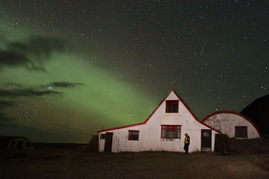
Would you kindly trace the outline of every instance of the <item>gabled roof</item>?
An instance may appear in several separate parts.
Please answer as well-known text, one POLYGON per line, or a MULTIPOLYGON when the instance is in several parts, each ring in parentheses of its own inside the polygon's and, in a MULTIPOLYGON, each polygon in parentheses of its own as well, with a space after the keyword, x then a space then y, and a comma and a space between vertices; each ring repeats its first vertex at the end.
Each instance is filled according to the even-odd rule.
POLYGON ((212 127, 204 123, 198 119, 198 118, 193 112, 188 105, 177 93, 173 88, 172 90, 184 105, 190 113, 194 118, 196 121, 209 128, 221 134, 224 134, 222 132, 216 129, 215 129, 212 127))
POLYGON ((224 113, 228 114, 232 114, 237 115, 241 117, 251 123, 257 131, 260 137, 262 136, 262 134, 259 128, 250 118, 239 112, 230 110, 224 110, 220 111, 214 112, 206 116, 202 121, 203 122, 204 122, 210 118, 211 117, 215 115, 224 113))
POLYGON ((192 111, 184 100, 176 93, 174 89, 171 89, 171 90, 160 103, 155 109, 148 117, 144 122, 128 125, 112 128, 105 129, 97 131, 99 134, 99 132, 103 132, 112 130, 124 128, 136 126, 146 124, 147 122, 155 112, 165 100, 172 92, 176 95, 186 108, 194 118, 196 121, 209 128, 217 132, 222 134, 222 132, 219 132, 221 131, 215 129, 199 120, 198 118, 192 111))

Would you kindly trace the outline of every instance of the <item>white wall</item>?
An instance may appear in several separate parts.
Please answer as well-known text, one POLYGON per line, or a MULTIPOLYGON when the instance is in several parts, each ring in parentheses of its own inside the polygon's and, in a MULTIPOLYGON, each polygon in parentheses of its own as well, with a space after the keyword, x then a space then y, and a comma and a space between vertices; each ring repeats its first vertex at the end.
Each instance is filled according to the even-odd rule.
MULTIPOLYGON (((165 99, 159 107, 147 122, 147 123, 140 125, 124 128, 100 132, 99 135, 106 132, 113 132, 113 139, 112 152, 120 152, 127 151, 131 152, 146 151, 166 151, 183 152, 184 141, 185 133, 188 133, 190 137, 190 141, 189 152, 201 151, 201 129, 210 129, 196 120, 181 101, 179 101, 179 113, 165 113, 166 104, 165 99), (181 139, 172 139, 174 140, 161 139, 161 125, 181 125, 181 139), (137 141, 128 140, 128 130, 139 130, 139 140, 137 141)), ((173 91, 172 91, 166 99, 167 100, 180 100, 173 91)), ((105 140, 99 138, 99 150, 100 152, 104 151, 105 140)), ((214 150, 214 144, 215 136, 216 132, 212 129, 212 150, 214 150)))
POLYGON ((229 113, 223 112, 224 113, 219 113, 215 114, 204 120, 204 124, 205 123, 214 128, 220 131, 228 136, 232 138, 235 137, 235 126, 247 126, 248 137, 249 139, 258 138, 260 137, 258 132, 256 129, 248 120, 241 116, 233 113, 229 113))

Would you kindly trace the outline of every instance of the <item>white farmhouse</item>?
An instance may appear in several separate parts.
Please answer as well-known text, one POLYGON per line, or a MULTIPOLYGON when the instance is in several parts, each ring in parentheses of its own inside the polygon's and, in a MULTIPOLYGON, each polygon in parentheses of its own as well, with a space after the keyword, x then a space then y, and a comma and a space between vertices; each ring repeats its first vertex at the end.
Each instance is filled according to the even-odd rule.
POLYGON ((141 123, 98 131, 99 135, 99 152, 129 152, 152 151, 162 151, 183 152, 185 132, 190 136, 190 141, 189 152, 202 151, 214 151, 215 134, 220 133, 220 132, 205 124, 198 120, 184 101, 172 90, 168 95, 145 121, 141 123))
POLYGON ((203 122, 208 125, 220 131, 225 134, 229 137, 232 138, 251 139, 256 138, 260 138, 260 132, 258 128, 249 118, 238 112, 232 111, 219 111, 209 115, 203 119, 203 122))

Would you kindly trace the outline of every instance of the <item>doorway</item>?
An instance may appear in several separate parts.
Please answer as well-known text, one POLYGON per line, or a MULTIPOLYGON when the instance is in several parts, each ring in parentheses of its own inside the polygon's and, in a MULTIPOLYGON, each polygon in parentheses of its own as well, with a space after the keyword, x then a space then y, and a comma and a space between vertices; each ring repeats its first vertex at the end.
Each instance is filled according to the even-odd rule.
POLYGON ((212 132, 211 130, 207 130, 203 129, 201 131, 201 151, 211 151, 212 136, 212 132))
POLYGON ((104 151, 107 152, 111 152, 112 151, 112 147, 113 133, 111 132, 107 132, 105 136, 105 147, 104 151))

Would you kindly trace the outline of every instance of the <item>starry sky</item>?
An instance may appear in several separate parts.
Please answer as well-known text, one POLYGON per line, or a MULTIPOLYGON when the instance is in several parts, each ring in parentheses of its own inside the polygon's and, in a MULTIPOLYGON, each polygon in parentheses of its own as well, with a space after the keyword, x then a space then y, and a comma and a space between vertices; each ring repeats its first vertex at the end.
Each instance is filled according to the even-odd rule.
POLYGON ((269 93, 269 1, 263 0, 173 0, 169 1, 153 0, 136 1, 108 0, 0 0, 0 135, 20 135, 25 136, 36 142, 63 142, 86 143, 96 131, 105 128, 141 122, 150 114, 173 87, 187 103, 200 120, 210 113, 220 110, 231 110, 240 111, 255 99, 269 93))

